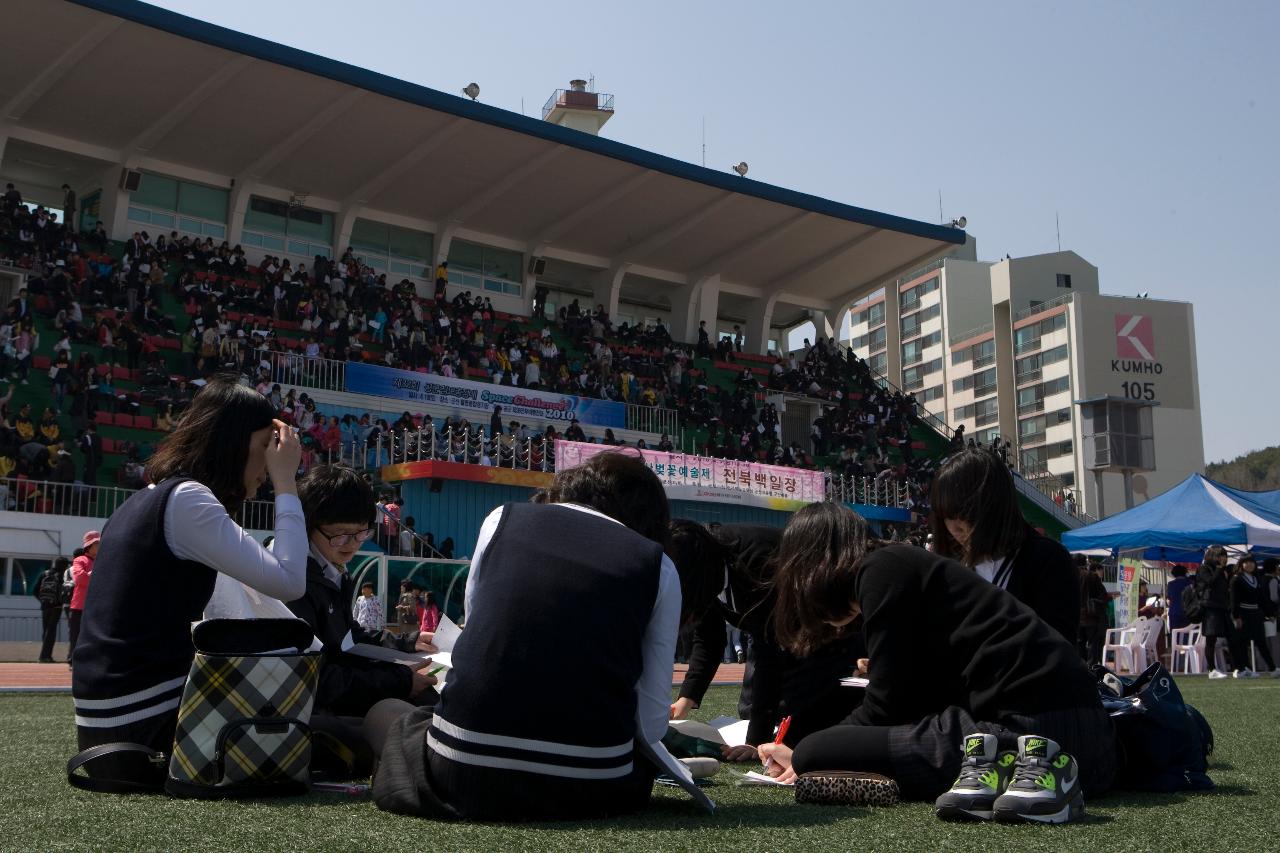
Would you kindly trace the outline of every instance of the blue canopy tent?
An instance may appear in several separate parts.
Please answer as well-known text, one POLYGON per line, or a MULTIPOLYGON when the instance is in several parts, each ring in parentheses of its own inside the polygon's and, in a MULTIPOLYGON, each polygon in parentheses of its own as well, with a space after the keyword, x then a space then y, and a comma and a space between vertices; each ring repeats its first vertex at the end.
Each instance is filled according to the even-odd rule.
POLYGON ((1199 562, 1206 547, 1216 545, 1268 555, 1280 555, 1280 491, 1251 493, 1229 488, 1196 474, 1191 476, 1174 488, 1139 506, 1090 525, 1063 534, 1062 543, 1071 552, 1107 550, 1111 552, 1143 550, 1145 559, 1178 562, 1199 562))

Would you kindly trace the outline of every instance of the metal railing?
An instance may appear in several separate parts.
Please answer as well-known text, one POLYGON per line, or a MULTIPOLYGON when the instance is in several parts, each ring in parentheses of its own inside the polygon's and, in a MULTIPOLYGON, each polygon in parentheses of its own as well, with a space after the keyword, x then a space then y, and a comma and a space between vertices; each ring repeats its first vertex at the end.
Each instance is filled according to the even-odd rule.
POLYGON ((609 94, 570 89, 556 89, 544 105, 542 112, 542 117, 544 121, 556 107, 587 109, 612 112, 614 108, 614 96, 609 94))
POLYGON ((909 484, 903 480, 870 476, 831 476, 826 478, 826 495, 828 501, 902 508, 908 508, 912 505, 909 484))
MULTIPOLYGON (((345 378, 345 362, 293 353, 272 352, 270 356, 271 381, 279 384, 347 393, 345 378)), ((679 419, 677 410, 654 406, 625 403, 625 429, 659 435, 663 433, 673 437, 679 430, 679 419)))
MULTIPOLYGON (((139 490, 115 486, 101 486, 78 483, 62 483, 22 478, 1 478, 0 483, 0 510, 92 518, 108 518, 130 497, 139 490)), ((242 527, 253 530, 274 530, 274 501, 246 501, 243 506, 239 521, 242 527)))
POLYGON ((1073 293, 1067 293, 1050 300, 1037 304, 1021 310, 1015 313, 1012 318, 1014 322, 1054 308, 1061 305, 1070 304, 1073 300, 1073 293))
POLYGON ((950 334, 948 337, 949 344, 954 344, 957 342, 978 336, 994 330, 994 322, 989 322, 982 325, 957 333, 950 334))
POLYGON ((135 490, 112 486, 98 486, 79 483, 66 483, 11 477, 0 479, 0 510, 99 518, 108 518, 135 490))
POLYGON ((375 530, 375 540, 389 555, 399 557, 420 557, 438 559, 445 559, 444 554, 417 531, 406 527, 401 523, 401 519, 390 514, 382 504, 375 504, 378 515, 375 530), (405 554, 399 537, 404 533, 410 533, 412 545, 412 553, 405 554))
POLYGON ((443 430, 428 428, 381 433, 371 441, 345 442, 336 449, 313 451, 312 463, 345 464, 357 470, 375 472, 387 465, 425 461, 442 461, 539 472, 554 472, 554 440, 541 435, 520 439, 505 433, 495 439, 488 436, 483 428, 457 429, 450 427, 443 430))
POLYGON ((626 403, 626 429, 633 431, 657 435, 666 434, 670 439, 679 433, 679 418, 676 410, 659 407, 626 403))

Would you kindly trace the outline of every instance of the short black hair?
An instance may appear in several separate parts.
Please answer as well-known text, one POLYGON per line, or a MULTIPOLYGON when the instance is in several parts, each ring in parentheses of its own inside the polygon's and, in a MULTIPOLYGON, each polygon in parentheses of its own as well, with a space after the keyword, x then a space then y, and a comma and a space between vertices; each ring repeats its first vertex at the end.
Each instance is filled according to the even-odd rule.
POLYGON ((363 523, 373 526, 377 513, 373 491, 367 482, 353 469, 344 465, 315 465, 297 481, 298 496, 303 507, 308 532, 324 525, 346 523, 363 523))
POLYGON ((668 543, 670 514, 668 501, 661 481, 637 454, 618 452, 603 452, 592 457, 580 465, 557 473, 552 485, 536 493, 532 499, 533 503, 574 503, 592 508, 620 522, 632 530, 666 548, 668 543))

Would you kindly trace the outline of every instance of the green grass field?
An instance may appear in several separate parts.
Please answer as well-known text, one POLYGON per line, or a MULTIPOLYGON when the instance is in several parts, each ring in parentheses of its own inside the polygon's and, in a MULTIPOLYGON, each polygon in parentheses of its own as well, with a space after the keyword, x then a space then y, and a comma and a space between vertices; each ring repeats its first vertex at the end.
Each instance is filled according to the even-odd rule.
MULTIPOLYGON (((1217 745, 1210 769, 1219 789, 1207 794, 1146 795, 1121 793, 1090 804, 1086 822, 1058 827, 942 823, 927 804, 909 804, 887 809, 797 806, 786 789, 737 788, 719 782, 708 791, 721 807, 714 817, 698 812, 676 789, 658 788, 648 812, 627 819, 577 824, 515 825, 469 825, 421 820, 380 813, 369 800, 330 795, 271 801, 214 803, 94 794, 71 789, 62 773, 75 744, 68 695, 0 695, 4 737, 0 742, 0 850, 219 850, 486 851, 491 850, 606 851, 919 850, 1028 851, 1261 850, 1274 843, 1275 821, 1280 812, 1277 720, 1280 680, 1209 682, 1201 678, 1180 681, 1186 699, 1202 709, 1214 727, 1217 745)), ((700 717, 730 713, 737 698, 735 688, 712 688, 700 717)))

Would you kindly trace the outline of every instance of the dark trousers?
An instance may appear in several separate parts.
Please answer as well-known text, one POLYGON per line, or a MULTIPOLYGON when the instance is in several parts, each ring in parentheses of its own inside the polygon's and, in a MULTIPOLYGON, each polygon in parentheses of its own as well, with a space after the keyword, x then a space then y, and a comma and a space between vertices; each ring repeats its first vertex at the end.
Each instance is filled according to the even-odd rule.
POLYGON ((1088 665, 1101 664, 1107 629, 1106 623, 1099 622, 1094 624, 1081 624, 1078 629, 1077 643, 1080 654, 1088 665))
POLYGON ((1016 749, 1019 734, 1036 734, 1053 739, 1078 761, 1082 788, 1088 796, 1099 796, 1110 788, 1116 769, 1114 728, 1102 707, 1041 712, 1033 715, 1006 715, 997 721, 977 721, 968 710, 952 706, 913 724, 890 726, 837 725, 804 738, 794 752, 793 767, 797 773, 828 770, 846 770, 881 773, 897 780, 904 800, 932 800, 948 789, 955 779, 963 759, 961 743, 967 734, 978 732, 996 734, 1001 749, 1016 749))
POLYGON ((1265 637, 1265 621, 1261 611, 1245 612, 1242 616, 1242 627, 1236 631, 1239 654, 1237 666, 1242 668, 1249 664, 1249 647, 1251 643, 1256 647, 1257 658, 1254 668, 1259 669, 1256 665, 1258 659, 1265 664, 1264 672, 1271 671, 1276 668, 1265 637))
POLYGON ((83 611, 76 609, 70 609, 68 615, 69 649, 68 647, 67 662, 72 662, 73 654, 79 635, 81 619, 83 611))
POLYGON ((44 604, 41 609, 42 613, 42 645, 39 660, 43 662, 53 661, 52 655, 57 636, 62 607, 58 605, 48 606, 44 604))

